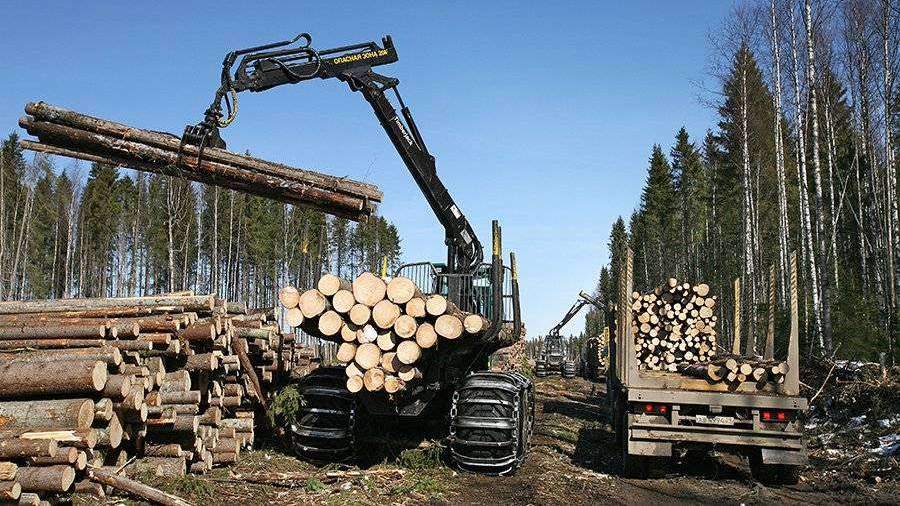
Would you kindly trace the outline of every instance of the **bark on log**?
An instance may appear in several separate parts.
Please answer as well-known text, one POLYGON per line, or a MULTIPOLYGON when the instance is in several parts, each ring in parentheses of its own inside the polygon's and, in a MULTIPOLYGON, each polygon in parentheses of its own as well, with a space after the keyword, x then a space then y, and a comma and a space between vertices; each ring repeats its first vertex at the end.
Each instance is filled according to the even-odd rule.
POLYGON ((43 339, 78 338, 93 338, 102 339, 106 337, 106 329, 105 325, 49 325, 33 326, 26 323, 15 326, 8 326, 0 327, 0 339, 5 340, 15 340, 24 339, 28 340, 43 339))
POLYGON ((47 313, 86 310, 94 310, 124 308, 152 308, 160 306, 181 306, 190 311, 202 311, 211 312, 214 307, 214 298, 211 294, 206 296, 163 296, 108 298, 76 299, 66 299, 23 301, 12 301, 0 302, 0 314, 47 313))
POLYGON ((29 457, 48 457, 56 454, 58 448, 56 440, 50 439, 30 439, 9 438, 5 439, 0 439, 0 458, 5 459, 19 459, 29 457))
POLYGON ((190 504, 177 497, 125 477, 121 476, 102 468, 93 468, 88 471, 88 478, 94 481, 114 488, 158 504, 165 506, 190 506, 190 504))
POLYGON ((38 467, 34 466, 24 467, 20 469, 16 480, 21 486, 23 491, 30 492, 56 492, 60 493, 68 491, 74 482, 75 475, 75 471, 73 467, 68 465, 54 465, 50 466, 38 467))
MULTIPOLYGON (((119 123, 94 117, 51 105, 44 102, 33 102, 26 105, 25 112, 37 119, 97 133, 115 138, 132 140, 162 149, 172 151, 182 150, 186 154, 195 157, 199 155, 200 148, 192 145, 182 145, 178 137, 168 134, 135 128, 119 123)), ((296 168, 259 159, 246 155, 234 153, 218 148, 206 147, 203 151, 203 158, 245 169, 292 180, 327 189, 380 202, 383 194, 375 186, 346 179, 296 168)))
POLYGON ((201 182, 213 180, 220 186, 230 187, 265 197, 277 196, 296 204, 320 209, 326 212, 338 211, 344 214, 359 213, 365 216, 374 211, 374 203, 359 197, 316 187, 306 183, 281 177, 262 174, 225 163, 212 161, 205 150, 202 158, 127 140, 122 140, 78 129, 24 117, 19 120, 20 126, 39 138, 42 144, 65 149, 74 152, 71 156, 82 158, 78 153, 97 156, 112 156, 120 159, 127 167, 159 173, 172 173, 175 168, 179 177, 201 182))
POLYGON ((90 427, 94 418, 94 402, 88 399, 63 399, 59 400, 41 400, 0 402, 0 429, 44 429, 48 428, 59 429, 85 429, 90 427))
POLYGON ((16 501, 20 499, 22 490, 21 489, 21 485, 15 481, 0 481, 0 500, 5 501, 16 501))
POLYGON ((48 367, 48 362, 14 362, 0 363, 0 399, 6 399, 58 394, 70 394, 93 393, 101 391, 105 385, 108 377, 107 365, 103 362, 88 359, 80 361, 66 361, 64 367, 48 367))

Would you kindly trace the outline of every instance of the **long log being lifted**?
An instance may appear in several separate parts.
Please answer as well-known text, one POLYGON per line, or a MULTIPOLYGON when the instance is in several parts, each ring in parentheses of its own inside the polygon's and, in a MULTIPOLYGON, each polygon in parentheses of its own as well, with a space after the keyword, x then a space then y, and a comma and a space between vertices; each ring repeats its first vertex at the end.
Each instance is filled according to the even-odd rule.
POLYGON ((376 203, 381 201, 382 193, 373 185, 295 168, 215 148, 207 147, 201 151, 198 147, 181 143, 179 138, 170 134, 136 128, 57 107, 41 102, 27 104, 25 110, 30 116, 20 119, 20 125, 33 135, 38 136, 40 142, 22 141, 21 147, 34 151, 127 167, 139 170, 181 177, 198 182, 221 186, 285 202, 314 208, 324 212, 363 222, 374 212, 376 203))

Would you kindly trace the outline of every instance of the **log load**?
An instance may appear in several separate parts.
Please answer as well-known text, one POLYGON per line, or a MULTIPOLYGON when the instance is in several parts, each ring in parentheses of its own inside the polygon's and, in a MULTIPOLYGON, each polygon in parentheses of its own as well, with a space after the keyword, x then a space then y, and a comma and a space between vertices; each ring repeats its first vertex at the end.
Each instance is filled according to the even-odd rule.
MULTIPOLYGON (((275 310, 247 310, 240 304, 188 292, 149 297, 43 300, 0 303, 0 502, 11 500, 21 494, 39 501, 63 493, 92 493, 103 488, 91 483, 90 469, 105 465, 118 467, 136 457, 124 470, 126 474, 147 472, 169 476, 207 472, 215 466, 238 462, 241 449, 252 446, 255 438, 256 411, 264 409, 276 386, 308 373, 317 366, 316 357, 291 334, 282 334, 275 310)), ((303 294, 283 290, 279 300, 296 309, 303 294)))
POLYGON ((285 286, 280 292, 282 305, 288 312, 299 306, 304 316, 285 323, 296 326, 314 337, 337 344, 335 359, 344 365, 347 376, 347 388, 352 392, 365 391, 397 394, 415 385, 435 358, 457 347, 483 347, 495 350, 521 341, 520 336, 514 336, 510 328, 504 327, 495 335, 490 331, 491 322, 482 315, 463 312, 441 294, 426 294, 410 279, 400 276, 386 280, 370 272, 364 272, 351 282, 330 274, 322 275, 315 287, 304 291, 285 286))
POLYGON ((670 278, 665 285, 645 294, 634 292, 631 297, 632 333, 635 338, 635 352, 641 369, 652 371, 664 371, 706 380, 710 383, 725 383, 734 388, 742 384, 754 385, 758 389, 783 383, 788 370, 788 363, 780 361, 764 360, 757 357, 723 356, 718 354, 716 326, 719 320, 714 313, 718 297, 709 293, 709 287, 706 283, 693 284, 670 278))
POLYGON ((666 284, 646 294, 634 292, 631 300, 632 320, 632 332, 635 337, 635 351, 641 367, 647 370, 676 372, 680 363, 706 363, 716 355, 716 332, 717 316, 713 314, 717 299, 715 295, 709 295, 709 286, 702 283, 694 285, 671 277, 666 284))
POLYGON ((21 147, 29 150, 179 177, 202 183, 225 187, 291 204, 305 206, 338 216, 363 222, 374 212, 376 204, 382 200, 382 193, 375 186, 342 178, 295 168, 212 147, 205 147, 202 151, 196 146, 181 143, 180 138, 171 134, 141 129, 79 113, 42 102, 30 102, 25 107, 26 116, 20 119, 19 125, 39 141, 20 141, 21 147))

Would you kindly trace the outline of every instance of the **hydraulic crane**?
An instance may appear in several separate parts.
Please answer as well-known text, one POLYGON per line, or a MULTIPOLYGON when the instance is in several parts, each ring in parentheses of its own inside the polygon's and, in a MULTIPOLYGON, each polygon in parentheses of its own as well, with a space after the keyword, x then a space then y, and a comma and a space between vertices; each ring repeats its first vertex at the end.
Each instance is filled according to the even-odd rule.
POLYGON ((548 333, 544 338, 542 350, 536 362, 535 373, 538 377, 543 377, 549 374, 558 373, 567 378, 575 377, 576 367, 575 361, 569 358, 565 349, 560 332, 568 322, 578 314, 584 306, 598 303, 584 292, 580 292, 579 296, 564 316, 548 333))
MULTIPOLYGON (((391 36, 384 36, 381 43, 369 42, 322 50, 313 49, 311 36, 304 32, 293 39, 229 52, 223 60, 220 85, 200 124, 186 126, 181 143, 198 146, 201 159, 204 147, 226 147, 219 131, 234 121, 240 91, 261 92, 283 85, 295 84, 315 79, 337 79, 365 98, 445 231, 446 264, 419 263, 402 266, 396 274, 412 278, 423 291, 443 294, 462 310, 481 314, 489 319, 495 337, 503 326, 510 326, 516 336, 521 334, 518 285, 513 254, 510 267, 503 266, 500 227, 494 220, 491 263, 485 263, 482 243, 438 176, 433 155, 429 151, 407 105, 398 92, 399 79, 375 73, 371 68, 399 61, 391 36), (397 100, 399 114, 389 98, 391 92, 397 100)), ((354 455, 357 419, 364 415, 407 418, 450 414, 449 445, 451 460, 462 468, 488 474, 504 474, 514 471, 525 459, 534 413, 532 381, 517 373, 486 372, 489 356, 498 347, 465 345, 449 350, 436 350, 437 358, 423 373, 422 385, 391 398, 382 392, 349 393, 345 385, 345 370, 323 366, 304 378, 297 385, 302 401, 297 423, 289 428, 298 454, 319 461, 343 460, 354 455)))

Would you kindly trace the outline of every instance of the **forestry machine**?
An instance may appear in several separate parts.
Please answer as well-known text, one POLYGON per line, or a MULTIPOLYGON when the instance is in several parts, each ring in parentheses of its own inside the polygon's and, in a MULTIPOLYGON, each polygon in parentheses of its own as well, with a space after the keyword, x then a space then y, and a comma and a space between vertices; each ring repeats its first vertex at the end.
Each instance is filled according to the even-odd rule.
POLYGON ((243 91, 260 92, 280 86, 318 79, 336 79, 347 84, 351 92, 359 92, 369 105, 446 232, 447 260, 443 265, 424 262, 401 266, 395 274, 409 277, 425 292, 443 294, 462 310, 482 314, 491 321, 491 335, 484 345, 461 345, 437 350, 416 386, 391 398, 383 392, 362 392, 352 395, 346 388, 346 376, 342 368, 322 367, 298 382, 302 411, 290 429, 297 454, 312 460, 325 462, 349 459, 355 454, 355 428, 363 414, 373 419, 445 419, 449 416, 449 458, 462 469, 489 474, 511 474, 524 460, 530 440, 534 410, 532 381, 517 373, 488 372, 488 358, 497 348, 490 343, 503 326, 510 326, 518 337, 522 332, 515 258, 511 253, 509 267, 503 265, 500 228, 495 220, 492 225, 493 243, 491 263, 484 263, 482 243, 436 173, 434 156, 430 153, 408 107, 404 103, 397 89, 400 80, 373 72, 373 68, 399 61, 391 36, 385 36, 380 44, 368 42, 323 50, 313 48, 311 35, 303 33, 293 39, 230 52, 223 61, 220 86, 201 123, 187 126, 181 141, 202 148, 226 146, 218 131, 232 123, 237 111, 237 94, 243 91), (401 110, 399 115, 387 94, 392 93, 401 110))
POLYGON ((573 378, 576 374, 576 362, 569 358, 561 336, 559 332, 569 321, 577 315, 584 306, 595 303, 593 299, 581 292, 578 298, 559 323, 550 330, 544 339, 542 348, 535 365, 535 374, 539 377, 545 377, 550 374, 560 374, 566 378, 573 378))

